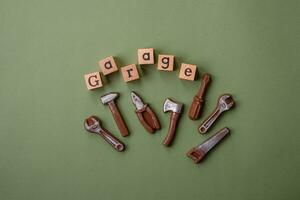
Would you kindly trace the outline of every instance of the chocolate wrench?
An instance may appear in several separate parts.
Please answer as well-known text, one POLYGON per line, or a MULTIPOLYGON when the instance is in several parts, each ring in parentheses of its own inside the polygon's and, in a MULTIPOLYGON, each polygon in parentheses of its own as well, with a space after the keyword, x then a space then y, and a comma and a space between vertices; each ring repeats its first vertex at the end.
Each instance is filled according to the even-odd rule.
POLYGON ((215 109, 203 123, 199 126, 198 131, 203 134, 204 133, 206 133, 211 126, 216 120, 223 112, 228 110, 233 107, 234 103, 233 97, 229 94, 224 94, 219 97, 217 106, 215 109))
POLYGON ((96 117, 95 116, 91 116, 84 121, 84 126, 87 131, 93 133, 97 134, 104 138, 106 142, 107 142, 116 150, 120 152, 124 150, 125 149, 125 145, 115 137, 108 131, 106 129, 102 128, 100 124, 100 120, 96 117))

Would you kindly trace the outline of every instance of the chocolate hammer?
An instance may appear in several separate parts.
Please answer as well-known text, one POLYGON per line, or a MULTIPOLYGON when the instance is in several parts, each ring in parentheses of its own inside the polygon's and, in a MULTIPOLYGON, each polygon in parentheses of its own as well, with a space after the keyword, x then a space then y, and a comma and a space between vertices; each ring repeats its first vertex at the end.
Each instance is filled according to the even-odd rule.
POLYGON ((208 74, 204 74, 202 77, 201 85, 197 93, 194 97, 189 111, 189 115, 190 119, 195 120, 199 119, 199 117, 201 113, 204 102, 204 99, 205 93, 207 89, 209 83, 211 79, 210 75, 208 74))
POLYGON ((108 105, 111 111, 115 121, 117 125, 122 136, 124 136, 124 137, 129 135, 129 132, 127 127, 123 119, 121 114, 120 113, 118 108, 114 101, 119 95, 119 93, 113 92, 104 95, 100 97, 100 101, 105 105, 109 104, 108 105))
POLYGON ((169 127, 168 133, 163 142, 164 145, 166 146, 170 146, 172 143, 175 136, 176 129, 179 118, 182 111, 183 104, 176 102, 168 98, 164 101, 163 112, 171 112, 170 122, 169 127))

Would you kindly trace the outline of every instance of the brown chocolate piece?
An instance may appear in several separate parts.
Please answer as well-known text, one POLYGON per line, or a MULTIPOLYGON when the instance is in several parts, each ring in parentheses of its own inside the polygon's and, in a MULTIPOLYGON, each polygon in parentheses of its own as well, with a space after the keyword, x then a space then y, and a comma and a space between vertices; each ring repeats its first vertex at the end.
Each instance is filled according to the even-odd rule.
POLYGON ((131 92, 131 95, 132 101, 136 109, 135 114, 136 112, 137 116, 141 123, 148 132, 153 133, 161 128, 158 119, 153 111, 148 104, 145 104, 139 95, 135 92, 131 92))
POLYGON ((167 112, 171 111, 172 112, 171 114, 169 128, 168 133, 163 142, 164 145, 168 147, 169 146, 171 145, 175 136, 176 129, 179 118, 182 111, 183 104, 175 102, 170 99, 166 99, 163 108, 163 112, 167 112))
POLYGON ((138 117, 138 118, 144 127, 148 132, 153 133, 161 128, 160 125, 160 124, 155 114, 149 106, 147 103, 144 108, 139 110, 137 110, 135 111, 138 117))
POLYGON ((199 163, 213 147, 217 145, 224 137, 230 133, 230 130, 227 128, 223 128, 214 135, 207 140, 203 143, 193 148, 189 151, 188 150, 187 156, 192 159, 195 163, 199 163))
POLYGON ((120 152, 125 150, 125 145, 119 140, 114 136, 107 130, 100 126, 100 119, 94 116, 90 116, 85 120, 84 125, 85 129, 89 132, 98 134, 116 150, 120 152))
POLYGON ((211 78, 209 74, 204 74, 202 77, 201 85, 199 89, 197 94, 194 96, 193 101, 190 108, 189 113, 189 115, 190 119, 195 120, 199 119, 202 109, 202 108, 204 104, 204 99, 205 93, 210 82, 211 78))
POLYGON ((124 137, 129 135, 129 132, 127 127, 119 111, 117 106, 114 101, 119 95, 119 93, 109 93, 100 97, 101 102, 105 105, 108 104, 111 111, 113 115, 115 121, 119 129, 122 136, 124 136, 124 137))

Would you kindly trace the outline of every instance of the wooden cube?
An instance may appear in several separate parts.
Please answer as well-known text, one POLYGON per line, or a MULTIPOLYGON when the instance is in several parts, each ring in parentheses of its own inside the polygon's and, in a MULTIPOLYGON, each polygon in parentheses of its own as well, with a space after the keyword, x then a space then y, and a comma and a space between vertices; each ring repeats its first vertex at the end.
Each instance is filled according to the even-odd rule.
POLYGON ((181 65, 179 76, 180 79, 188 80, 193 81, 195 78, 197 68, 196 65, 183 63, 181 65))
POLYGON ((147 48, 143 49, 138 49, 138 63, 143 65, 144 64, 154 64, 154 49, 152 48, 147 48))
POLYGON ((98 62, 101 72, 102 70, 103 75, 107 75, 112 73, 118 71, 118 68, 113 57, 111 56, 108 57, 103 59, 98 62))
POLYGON ((128 65, 121 68, 122 75, 125 82, 133 81, 134 80, 139 79, 139 75, 138 70, 135 64, 130 64, 132 65, 128 65))
POLYGON ((90 90, 102 87, 103 86, 100 74, 100 72, 95 72, 87 74, 84 75, 86 84, 88 90, 90 90))
POLYGON ((171 71, 175 70, 174 69, 174 56, 172 55, 159 55, 158 58, 158 70, 171 71))

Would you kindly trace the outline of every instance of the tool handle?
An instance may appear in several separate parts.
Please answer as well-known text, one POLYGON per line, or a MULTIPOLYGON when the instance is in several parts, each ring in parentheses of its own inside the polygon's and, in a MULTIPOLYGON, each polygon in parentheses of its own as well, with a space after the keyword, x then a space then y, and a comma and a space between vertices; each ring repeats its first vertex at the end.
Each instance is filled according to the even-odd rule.
POLYGON ((205 157, 206 153, 200 149, 195 147, 193 148, 189 151, 187 152, 187 156, 192 159, 195 163, 198 163, 205 157))
POLYGON ((198 129, 201 134, 206 133, 211 126, 221 114, 222 112, 219 108, 218 106, 214 111, 202 124, 203 125, 200 125, 198 129))
POLYGON ((122 136, 125 137, 129 135, 128 129, 119 111, 117 106, 114 101, 110 101, 112 102, 109 102, 109 107, 113 115, 115 121, 117 125, 122 136))
POLYGON ((195 120, 197 120, 199 118, 201 109, 203 105, 204 101, 204 99, 197 97, 199 96, 194 96, 193 101, 190 108, 189 113, 189 115, 190 119, 195 120))
POLYGON ((209 83, 211 79, 209 74, 205 74, 202 76, 202 80, 200 88, 198 92, 194 98, 189 111, 189 115, 190 119, 195 120, 199 119, 204 102, 204 99, 205 93, 207 89, 209 83))
POLYGON ((148 115, 149 115, 149 114, 143 111, 143 112, 136 111, 136 115, 137 113, 138 118, 145 129, 150 133, 154 133, 155 129, 154 131, 154 127, 150 126, 152 125, 148 123, 145 116, 148 115))
POLYGON ((124 150, 125 149, 125 145, 119 140, 115 137, 108 131, 104 129, 101 129, 99 133, 98 134, 102 137, 116 150, 120 152, 124 150))
POLYGON ((148 123, 148 124, 152 124, 152 127, 156 129, 157 130, 161 129, 161 126, 159 121, 156 115, 151 108, 147 105, 146 110, 148 117, 146 115, 145 118, 148 123))
POLYGON ((168 147, 169 146, 171 145, 175 136, 176 129, 179 117, 180 117, 180 113, 172 113, 171 115, 169 127, 168 133, 163 142, 164 145, 168 147))
POLYGON ((201 85, 197 94, 197 95, 200 99, 201 97, 203 98, 207 89, 208 85, 209 84, 211 80, 211 76, 209 74, 205 73, 206 74, 203 74, 201 82, 201 85))

